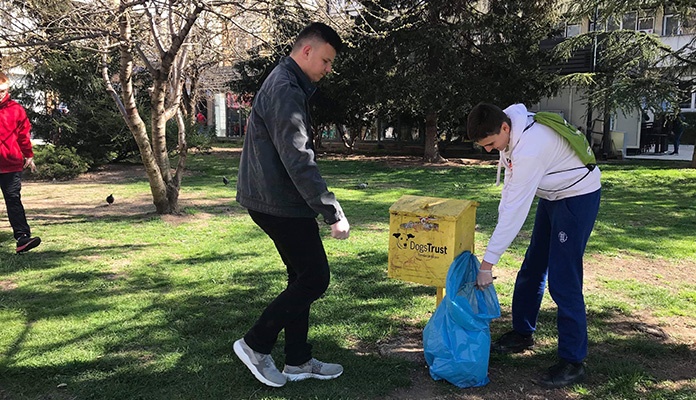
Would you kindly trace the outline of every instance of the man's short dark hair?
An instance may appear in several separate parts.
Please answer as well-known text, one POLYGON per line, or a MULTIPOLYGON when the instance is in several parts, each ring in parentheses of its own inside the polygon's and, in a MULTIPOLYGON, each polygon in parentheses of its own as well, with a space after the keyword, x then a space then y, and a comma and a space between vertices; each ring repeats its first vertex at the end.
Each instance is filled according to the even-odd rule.
POLYGON ((509 118, 502 109, 494 105, 486 103, 480 103, 473 108, 469 114, 467 122, 467 135, 472 142, 477 142, 491 135, 499 134, 503 122, 507 122, 511 127, 511 122, 509 118))
POLYGON ((327 25, 319 22, 314 22, 303 29, 298 35, 293 46, 293 51, 299 50, 304 44, 307 39, 318 39, 331 45, 338 54, 341 51, 343 46, 343 42, 338 34, 334 29, 327 25))

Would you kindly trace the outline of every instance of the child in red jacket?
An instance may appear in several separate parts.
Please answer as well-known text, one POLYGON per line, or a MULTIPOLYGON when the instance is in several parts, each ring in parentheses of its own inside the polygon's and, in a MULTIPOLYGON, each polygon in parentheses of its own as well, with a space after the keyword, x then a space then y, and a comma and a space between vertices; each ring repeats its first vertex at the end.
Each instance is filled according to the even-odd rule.
POLYGON ((30 138, 31 125, 23 107, 9 97, 9 79, 4 73, 0 72, 0 185, 7 209, 9 221, 13 229, 14 237, 17 241, 16 253, 27 252, 42 243, 40 237, 31 237, 31 232, 26 217, 24 208, 21 202, 21 184, 22 172, 24 168, 36 169, 33 159, 33 153, 30 138))

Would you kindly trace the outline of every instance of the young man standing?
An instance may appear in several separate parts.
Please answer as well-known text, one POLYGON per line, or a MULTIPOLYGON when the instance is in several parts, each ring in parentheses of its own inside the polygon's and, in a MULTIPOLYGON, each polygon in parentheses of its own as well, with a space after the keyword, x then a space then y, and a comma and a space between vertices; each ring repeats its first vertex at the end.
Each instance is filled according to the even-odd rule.
POLYGON ((29 168, 34 172, 36 168, 33 159, 33 153, 30 138, 31 125, 23 107, 10 98, 9 91, 9 79, 4 73, 0 72, 0 185, 7 209, 8 217, 16 242, 16 253, 22 253, 30 250, 41 244, 41 239, 37 237, 31 237, 31 231, 26 218, 25 210, 21 201, 21 181, 23 169, 29 168))
POLYGON ((255 97, 249 120, 239 167, 236 200, 247 209, 252 219, 273 241, 287 269, 288 285, 266 308, 254 325, 243 338, 236 341, 233 347, 236 354, 259 381, 269 386, 280 387, 288 380, 319 379, 334 379, 344 371, 341 365, 320 362, 313 357, 308 339, 310 305, 325 292, 329 283, 329 267, 316 218, 319 214, 331 228, 331 236, 338 239, 348 239, 350 227, 341 207, 319 172, 313 148, 311 120, 309 113, 309 100, 315 90, 314 84, 330 72, 334 58, 341 49, 342 41, 333 29, 323 23, 312 23, 298 34, 289 57, 283 58, 266 79, 255 97), (281 329, 285 331, 285 366, 281 375, 270 355, 281 329))
POLYGON ((594 166, 586 167, 564 137, 550 128, 534 121, 534 115, 521 104, 512 105, 503 111, 495 105, 481 103, 470 112, 467 126, 469 138, 489 151, 496 148, 500 153, 500 164, 505 167, 504 185, 500 200, 498 221, 487 247, 477 279, 479 287, 485 287, 493 283, 492 268, 519 232, 526 219, 535 195, 539 198, 531 240, 515 283, 512 307, 512 320, 513 330, 505 334, 492 344, 492 350, 501 353, 521 352, 534 346, 534 334, 547 277, 551 296, 557 305, 558 353, 560 360, 536 382, 543 386, 553 388, 565 386, 582 381, 585 376, 584 362, 588 346, 586 313, 583 292, 583 254, 598 213, 601 189, 599 169, 594 166))

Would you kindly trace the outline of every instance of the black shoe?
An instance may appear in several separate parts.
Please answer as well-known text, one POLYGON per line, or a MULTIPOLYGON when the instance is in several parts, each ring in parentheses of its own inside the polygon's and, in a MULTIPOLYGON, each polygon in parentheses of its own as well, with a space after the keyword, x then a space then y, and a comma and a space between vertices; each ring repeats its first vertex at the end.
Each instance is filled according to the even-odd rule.
POLYGON ((39 237, 35 237, 21 236, 17 241, 16 254, 26 252, 36 247, 41 243, 41 239, 39 237))
POLYGON ((491 344, 491 350, 495 352, 503 354, 514 353, 519 353, 534 347, 534 340, 532 335, 523 335, 513 330, 503 335, 497 340, 491 344))
POLYGON ((565 360, 561 360, 560 362, 550 367, 544 375, 538 381, 534 381, 539 385, 548 388, 559 388, 581 382, 585 379, 586 371, 583 363, 571 363, 565 360))

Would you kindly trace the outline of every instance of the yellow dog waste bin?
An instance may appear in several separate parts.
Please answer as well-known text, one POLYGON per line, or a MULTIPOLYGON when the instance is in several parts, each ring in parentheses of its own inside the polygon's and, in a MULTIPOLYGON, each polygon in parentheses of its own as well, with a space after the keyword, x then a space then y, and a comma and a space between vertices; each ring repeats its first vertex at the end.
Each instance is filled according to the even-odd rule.
POLYGON ((404 195, 390 207, 390 228, 388 262, 388 277, 437 287, 437 305, 441 301, 449 267, 456 256, 467 250, 474 252, 475 213, 478 203, 473 201, 404 195))

